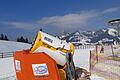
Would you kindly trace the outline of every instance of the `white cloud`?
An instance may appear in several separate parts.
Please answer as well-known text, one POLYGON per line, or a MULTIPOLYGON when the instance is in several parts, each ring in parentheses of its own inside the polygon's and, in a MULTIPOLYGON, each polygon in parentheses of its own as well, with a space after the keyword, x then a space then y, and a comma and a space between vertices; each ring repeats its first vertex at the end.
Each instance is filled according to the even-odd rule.
POLYGON ((105 10, 102 12, 103 14, 115 12, 119 10, 119 7, 112 7, 114 8, 109 8, 105 10))
POLYGON ((45 17, 38 21, 37 23, 45 27, 49 27, 48 26, 64 29, 71 29, 75 28, 73 29, 78 28, 85 26, 89 21, 90 20, 98 15, 97 14, 95 11, 82 11, 84 12, 74 14, 70 13, 72 14, 67 14, 63 16, 59 16, 45 17))
POLYGON ((62 16, 58 16, 44 17, 41 19, 32 23, 20 22, 7 22, 6 24, 12 25, 13 27, 18 28, 24 29, 27 30, 40 29, 40 27, 43 27, 47 29, 52 29, 50 30, 54 29, 55 31, 55 29, 59 31, 62 30, 75 30, 83 28, 84 26, 88 26, 89 28, 89 25, 88 24, 95 18, 103 17, 101 16, 108 13, 114 12, 119 10, 119 8, 109 8, 100 12, 94 11, 93 10, 87 11, 82 11, 79 13, 70 13, 62 16))
POLYGON ((4 24, 10 25, 16 28, 28 30, 31 30, 37 27, 37 24, 33 23, 20 22, 4 22, 4 24))
POLYGON ((66 30, 70 29, 68 30, 80 28, 86 25, 89 21, 90 20, 96 16, 97 16, 97 13, 94 11, 83 11, 79 13, 72 13, 61 16, 54 16, 48 17, 44 17, 41 19, 32 23, 20 22, 5 22, 5 24, 12 25, 13 27, 27 30, 40 29, 41 26, 47 28, 52 28, 62 30, 66 30))

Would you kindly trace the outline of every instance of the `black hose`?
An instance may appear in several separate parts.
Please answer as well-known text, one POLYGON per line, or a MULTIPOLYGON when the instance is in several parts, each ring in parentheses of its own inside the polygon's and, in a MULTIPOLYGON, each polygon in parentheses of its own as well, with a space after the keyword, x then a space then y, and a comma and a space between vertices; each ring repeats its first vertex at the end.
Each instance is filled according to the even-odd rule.
POLYGON ((76 75, 74 62, 73 61, 73 55, 71 53, 67 53, 66 56, 66 80, 74 80, 72 79, 76 80, 76 76, 74 75, 76 75))

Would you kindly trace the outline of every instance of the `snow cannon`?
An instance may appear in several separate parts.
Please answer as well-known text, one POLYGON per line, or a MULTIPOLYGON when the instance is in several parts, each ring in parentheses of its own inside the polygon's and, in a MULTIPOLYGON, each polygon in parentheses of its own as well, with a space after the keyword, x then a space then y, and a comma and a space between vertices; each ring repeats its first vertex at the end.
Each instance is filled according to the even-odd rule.
POLYGON ((68 43, 65 41, 63 41, 58 38, 41 31, 39 31, 32 46, 30 50, 26 50, 20 51, 15 52, 14 57, 15 70, 16 72, 17 80, 76 80, 80 78, 83 73, 87 73, 84 70, 75 66, 73 61, 74 51, 74 45, 72 43, 68 43))
POLYGON ((44 52, 56 61, 56 63, 62 66, 64 66, 66 62, 66 53, 68 53, 68 52, 72 54, 74 54, 74 45, 72 43, 68 43, 65 41, 63 41, 58 38, 53 36, 41 31, 39 31, 36 37, 33 45, 30 52, 32 53, 43 52, 44 52))

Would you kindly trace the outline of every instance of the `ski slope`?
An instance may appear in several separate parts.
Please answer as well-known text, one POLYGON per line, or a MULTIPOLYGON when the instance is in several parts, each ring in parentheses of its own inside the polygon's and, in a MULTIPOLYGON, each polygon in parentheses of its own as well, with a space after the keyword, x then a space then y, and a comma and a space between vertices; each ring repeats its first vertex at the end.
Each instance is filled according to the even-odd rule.
MULTIPOLYGON (((12 57, 10 58, 1 58, 0 61, 0 80, 14 80, 16 79, 15 74, 14 65, 13 61, 14 62, 12 57)), ((9 41, 0 41, 0 51, 3 52, 12 52, 25 49, 29 49, 31 46, 30 44, 22 43, 15 42, 9 41)), ((87 50, 83 49, 76 49, 75 52, 76 55, 73 57, 75 62, 75 65, 79 67, 85 67, 85 69, 89 69, 88 64, 89 66, 89 50, 92 50, 90 49, 85 49, 87 50)), ((91 78, 91 80, 105 80, 105 79, 96 75, 92 75, 91 78)))
MULTIPOLYGON (((12 80, 15 75, 14 67, 13 58, 0 58, 0 80, 12 80)), ((7 52, 12 53, 15 51, 17 51, 25 49, 30 49, 31 45, 26 43, 15 42, 11 41, 4 41, 0 40, 0 53, 7 54, 7 52)))
POLYGON ((11 52, 12 52, 25 49, 28 49, 32 46, 30 44, 17 42, 11 41, 6 41, 0 40, 0 53, 11 52))
POLYGON ((0 80, 8 80, 5 78, 9 78, 15 76, 14 63, 14 62, 13 58, 3 58, 5 59, 0 59, 0 80))

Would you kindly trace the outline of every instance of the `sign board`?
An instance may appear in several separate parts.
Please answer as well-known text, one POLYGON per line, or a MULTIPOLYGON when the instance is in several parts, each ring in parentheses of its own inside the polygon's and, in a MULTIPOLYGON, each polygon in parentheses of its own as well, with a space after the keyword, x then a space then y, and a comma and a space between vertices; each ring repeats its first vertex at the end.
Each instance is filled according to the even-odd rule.
POLYGON ((91 49, 75 49, 75 52, 73 58, 74 63, 76 67, 82 68, 88 71, 89 73, 90 71, 90 50, 93 50, 91 49))
POLYGON ((34 76, 44 76, 49 75, 48 68, 46 64, 32 64, 32 68, 33 70, 34 76))
POLYGON ((16 71, 21 71, 20 62, 19 60, 15 60, 15 65, 16 71))

